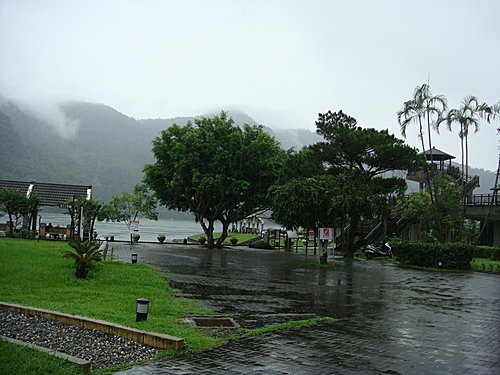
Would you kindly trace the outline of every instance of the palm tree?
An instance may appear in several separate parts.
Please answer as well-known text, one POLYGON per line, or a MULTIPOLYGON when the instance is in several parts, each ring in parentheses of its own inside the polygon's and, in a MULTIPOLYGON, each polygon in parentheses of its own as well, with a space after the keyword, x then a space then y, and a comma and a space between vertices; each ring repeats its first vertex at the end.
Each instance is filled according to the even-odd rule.
MULTIPOLYGON (((447 106, 446 98, 442 95, 433 96, 429 85, 425 83, 415 88, 412 99, 405 102, 402 109, 397 112, 398 119, 401 129, 402 136, 406 138, 406 129, 409 124, 414 123, 418 124, 419 128, 419 137, 421 141, 422 150, 425 154, 424 132, 423 128, 425 120, 427 125, 428 141, 431 158, 431 163, 433 162, 431 132, 431 127, 438 131, 438 128, 442 114, 446 110, 447 106)), ((426 172, 427 178, 427 183, 432 202, 434 205, 434 198, 430 181, 430 174, 427 168, 426 172)))
POLYGON ((69 244, 74 250, 72 251, 68 250, 63 253, 63 257, 70 258, 75 260, 75 268, 76 266, 75 276, 80 279, 86 278, 90 269, 92 265, 91 262, 94 261, 99 261, 102 259, 102 255, 99 249, 99 244, 88 242, 71 241, 69 244))
POLYGON ((474 96, 467 96, 461 103, 460 107, 457 109, 451 109, 446 115, 444 119, 446 122, 450 131, 453 124, 456 123, 460 126, 459 132, 459 136, 461 140, 461 160, 462 176, 465 176, 464 187, 464 196, 465 194, 465 186, 468 181, 468 141, 469 129, 473 127, 475 133, 479 130, 481 119, 485 119, 488 123, 494 115, 493 108, 484 103, 480 103, 478 99, 474 96))

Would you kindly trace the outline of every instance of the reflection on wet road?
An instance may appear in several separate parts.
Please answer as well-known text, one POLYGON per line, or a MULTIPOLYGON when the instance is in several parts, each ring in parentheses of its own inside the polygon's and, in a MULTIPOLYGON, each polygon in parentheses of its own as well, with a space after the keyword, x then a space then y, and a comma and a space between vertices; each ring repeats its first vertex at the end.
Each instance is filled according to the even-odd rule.
MULTIPOLYGON (((208 351, 187 357, 164 360, 148 366, 137 366, 122 374, 352 374, 466 374, 500 374, 500 290, 499 276, 474 273, 436 273, 398 268, 394 264, 375 261, 341 262, 334 269, 311 266, 315 259, 291 253, 245 249, 209 250, 197 247, 143 245, 138 251, 140 261, 158 266, 169 278, 181 297, 197 299, 216 312, 248 314, 313 313, 322 316, 330 316, 340 320, 315 326, 238 340, 208 351)), ((130 259, 131 250, 125 245, 117 249, 117 255, 125 260, 130 259)))

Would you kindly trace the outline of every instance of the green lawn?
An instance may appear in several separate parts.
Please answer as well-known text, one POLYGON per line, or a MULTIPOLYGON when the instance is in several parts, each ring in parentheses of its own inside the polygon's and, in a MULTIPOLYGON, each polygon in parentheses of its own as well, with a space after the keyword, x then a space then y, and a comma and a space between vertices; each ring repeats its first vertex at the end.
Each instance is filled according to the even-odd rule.
POLYGON ((486 258, 475 258, 471 264, 472 270, 476 271, 493 272, 500 272, 500 261, 497 261, 486 258))
POLYGON ((63 359, 54 357, 40 351, 17 345, 0 340, 0 373, 3 375, 38 375, 42 374, 63 375, 81 375, 82 373, 79 367, 63 359))
POLYGON ((74 277, 73 260, 60 257, 63 251, 69 249, 69 245, 63 242, 35 241, 16 239, 0 238, 0 286, 0 301, 42 308, 94 318, 144 330, 167 334, 184 338, 188 350, 193 351, 209 347, 221 343, 222 339, 217 339, 204 335, 202 331, 187 327, 179 323, 180 318, 187 314, 206 314, 211 312, 200 306, 196 301, 176 299, 171 294, 171 289, 166 281, 149 265, 112 262, 97 262, 95 269, 91 273, 89 279, 79 280, 74 277), (136 298, 147 298, 150 302, 148 320, 135 323, 136 298))
MULTIPOLYGON (((254 238, 260 236, 253 234, 245 234, 235 233, 229 232, 227 237, 225 241, 228 242, 232 238, 237 238, 238 240, 238 244, 254 238)), ((206 237, 205 236, 204 232, 199 234, 188 237, 193 240, 197 240, 202 237, 206 237)), ((214 232, 214 239, 216 239, 220 237, 222 233, 220 232, 214 232)))

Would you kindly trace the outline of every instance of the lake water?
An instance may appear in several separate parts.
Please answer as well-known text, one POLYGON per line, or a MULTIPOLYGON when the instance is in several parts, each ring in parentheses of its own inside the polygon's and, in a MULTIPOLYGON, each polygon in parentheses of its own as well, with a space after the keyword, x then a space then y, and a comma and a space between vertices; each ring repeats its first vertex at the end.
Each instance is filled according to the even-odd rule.
MULTIPOLYGON (((161 234, 165 235, 168 242, 178 239, 182 239, 189 236, 203 232, 200 224, 195 222, 194 218, 192 219, 160 219, 156 221, 145 219, 140 219, 139 230, 141 237, 141 241, 150 241, 157 242, 157 236, 161 234)), ((127 240, 131 237, 125 222, 116 223, 96 222, 95 229, 101 239, 107 236, 114 236, 115 240, 127 240)), ((65 226, 69 224, 70 220, 69 216, 62 213, 49 213, 41 212, 41 222, 50 223, 54 226, 65 226)), ((221 225, 217 222, 215 226, 216 231, 221 231, 221 225)), ((7 217, 0 217, 0 223, 6 223, 7 217)))

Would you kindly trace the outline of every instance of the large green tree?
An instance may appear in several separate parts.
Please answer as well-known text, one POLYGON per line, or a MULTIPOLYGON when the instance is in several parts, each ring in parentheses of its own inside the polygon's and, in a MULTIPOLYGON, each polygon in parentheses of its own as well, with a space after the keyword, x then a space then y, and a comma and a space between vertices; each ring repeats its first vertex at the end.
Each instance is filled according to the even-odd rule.
POLYGON ((236 126, 226 112, 210 117, 203 117, 182 127, 174 125, 163 131, 153 142, 153 152, 157 162, 144 166, 145 180, 149 187, 154 190, 161 204, 170 209, 192 212, 202 227, 209 247, 221 246, 227 235, 229 227, 232 223, 268 209, 270 205, 267 195, 268 188, 280 179, 286 155, 276 140, 263 131, 262 127, 245 125, 241 127, 236 126), (222 223, 222 235, 215 242, 213 234, 216 221, 222 223))
POLYGON ((343 242, 343 247, 347 257, 352 257, 354 250, 354 240, 358 224, 361 218, 367 218, 382 212, 389 194, 403 191, 406 186, 404 179, 397 177, 383 178, 383 174, 390 171, 405 170, 415 167, 418 158, 415 150, 386 131, 358 127, 356 120, 340 111, 335 113, 329 112, 320 115, 316 124, 318 133, 325 137, 325 142, 319 142, 307 148, 297 160, 303 160, 307 170, 322 174, 305 181, 296 178, 283 186, 272 189, 274 218, 288 227, 335 224, 348 227, 343 242))

